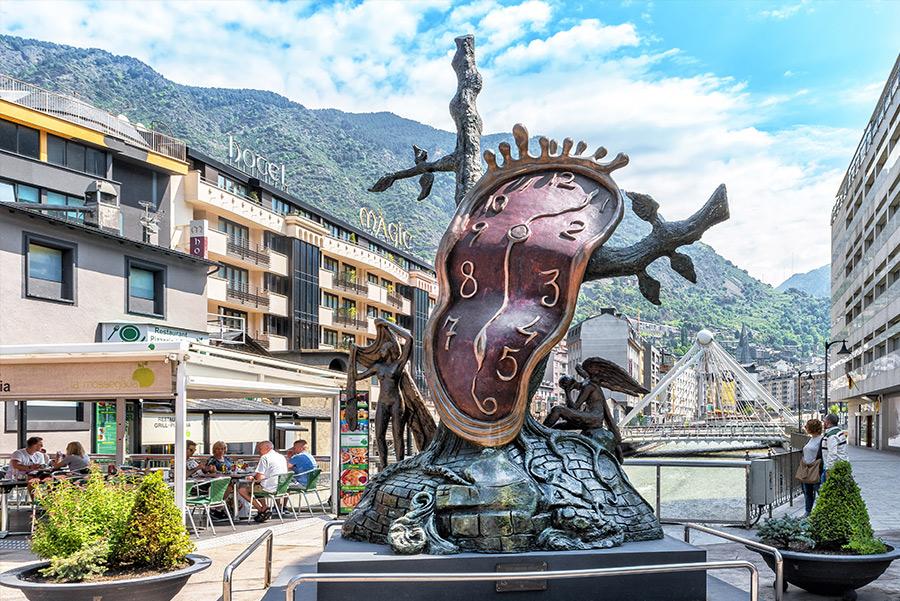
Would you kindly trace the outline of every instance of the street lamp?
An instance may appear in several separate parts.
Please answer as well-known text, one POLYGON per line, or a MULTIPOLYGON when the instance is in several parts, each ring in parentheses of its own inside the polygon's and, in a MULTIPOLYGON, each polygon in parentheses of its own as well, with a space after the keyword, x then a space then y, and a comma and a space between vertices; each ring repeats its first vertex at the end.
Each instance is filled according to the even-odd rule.
POLYGON ((803 432, 802 419, 801 386, 801 380, 808 382, 813 380, 812 371, 806 370, 797 371, 797 401, 798 423, 798 430, 801 434, 803 432))
MULTIPOLYGON (((830 374, 828 365, 829 351, 832 346, 839 343, 842 344, 841 349, 836 353, 839 355, 849 355, 851 353, 846 344, 846 339, 831 341, 825 343, 825 384, 824 407, 823 416, 828 414, 829 410, 828 401, 828 396, 830 384, 830 374)), ((842 410, 843 402, 841 402, 841 412, 842 410)))

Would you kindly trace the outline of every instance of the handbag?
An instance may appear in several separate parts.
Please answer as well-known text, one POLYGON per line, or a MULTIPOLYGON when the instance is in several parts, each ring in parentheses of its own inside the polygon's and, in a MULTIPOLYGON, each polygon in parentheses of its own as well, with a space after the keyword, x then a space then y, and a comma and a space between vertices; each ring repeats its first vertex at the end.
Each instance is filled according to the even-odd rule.
POLYGON ((817 457, 812 463, 806 463, 802 458, 795 474, 795 478, 802 483, 811 484, 819 483, 821 477, 822 463, 822 445, 820 441, 817 457))

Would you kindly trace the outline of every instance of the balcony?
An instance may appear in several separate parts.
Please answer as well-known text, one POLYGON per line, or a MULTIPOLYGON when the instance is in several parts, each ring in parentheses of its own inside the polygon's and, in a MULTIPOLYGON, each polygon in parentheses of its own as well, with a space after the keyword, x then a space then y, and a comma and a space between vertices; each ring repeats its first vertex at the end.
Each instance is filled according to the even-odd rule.
POLYGON ((365 283, 361 283, 354 279, 352 279, 345 274, 341 274, 333 276, 333 286, 335 288, 350 292, 357 295, 366 296, 368 292, 368 287, 365 283))
POLYGON ((244 306, 264 309, 268 309, 269 305, 269 301, 268 292, 243 282, 227 281, 226 288, 226 296, 229 301, 235 301, 244 306))
POLYGON ((333 322, 338 325, 362 331, 368 331, 368 323, 365 318, 359 319, 355 310, 341 308, 334 311, 333 322))
POLYGON ((264 268, 268 268, 270 263, 270 258, 267 249, 258 245, 253 245, 246 240, 238 238, 233 238, 229 237, 226 244, 226 252, 227 256, 236 258, 244 261, 249 262, 264 268))
POLYGON ((399 294, 388 292, 386 296, 387 302, 388 304, 393 306, 398 309, 402 309, 403 305, 403 297, 399 294))
POLYGON ((281 294, 270 291, 268 291, 269 307, 269 313, 285 317, 289 316, 288 298, 281 294))
POLYGON ((283 234, 285 229, 284 216, 262 206, 259 202, 219 187, 214 182, 203 179, 198 171, 191 171, 184 178, 185 201, 214 215, 221 215, 236 222, 251 226, 262 227, 271 231, 283 234))

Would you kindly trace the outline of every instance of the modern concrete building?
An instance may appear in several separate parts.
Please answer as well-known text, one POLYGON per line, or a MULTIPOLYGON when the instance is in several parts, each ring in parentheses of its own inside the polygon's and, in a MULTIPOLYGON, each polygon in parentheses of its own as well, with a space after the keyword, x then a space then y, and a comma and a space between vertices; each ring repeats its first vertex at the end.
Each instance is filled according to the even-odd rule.
MULTIPOLYGON (((575 374, 575 366, 590 357, 601 357, 617 364, 639 382, 644 382, 644 343, 631 319, 612 308, 605 308, 597 315, 586 319, 571 327, 567 334, 566 343, 568 351, 568 365, 567 372, 571 375, 575 374)), ((614 399, 626 413, 639 399, 619 392, 606 391, 608 397, 614 399)))
POLYGON ((847 405, 849 418, 850 441, 854 444, 900 451, 900 135, 900 56, 898 56, 837 193, 832 213, 831 340, 847 340, 850 356, 832 355, 828 375, 829 401, 847 405))
POLYGON ((568 354, 565 340, 561 340, 550 352, 542 380, 540 386, 533 396, 531 404, 531 410, 536 419, 541 420, 545 417, 553 405, 560 404, 565 402, 564 392, 559 385, 559 379, 567 374, 568 366, 568 354))

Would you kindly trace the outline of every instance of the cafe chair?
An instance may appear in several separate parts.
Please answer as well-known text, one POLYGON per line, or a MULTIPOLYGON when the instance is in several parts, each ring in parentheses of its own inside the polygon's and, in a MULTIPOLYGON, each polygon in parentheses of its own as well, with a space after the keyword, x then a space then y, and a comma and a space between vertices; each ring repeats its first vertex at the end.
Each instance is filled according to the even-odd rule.
MULTIPOLYGON (((216 533, 211 516, 211 509, 221 507, 225 512, 233 531, 236 531, 236 529, 225 498, 226 493, 231 481, 230 477, 214 478, 208 482, 208 488, 205 495, 189 496, 186 500, 186 504, 189 509, 188 515, 190 517, 194 509, 202 508, 205 512, 207 519, 207 524, 214 536, 216 533)), ((190 520, 198 537, 197 529, 191 517, 190 520)), ((193 485, 193 483, 189 485, 188 493, 193 485)))
POLYGON ((313 511, 307 494, 315 494, 320 507, 327 514, 327 509, 319 494, 318 485, 318 481, 321 475, 322 470, 318 468, 313 469, 296 475, 307 475, 307 482, 306 486, 302 486, 294 480, 289 489, 289 493, 295 493, 302 497, 306 503, 309 512, 313 516, 313 511))
POLYGON ((275 492, 268 492, 264 490, 256 490, 252 492, 253 498, 270 500, 274 506, 281 522, 284 522, 281 508, 278 502, 286 500, 287 505, 291 510, 296 520, 298 517, 296 511, 290 498, 290 494, 289 490, 294 476, 292 472, 277 475, 278 483, 275 492))

